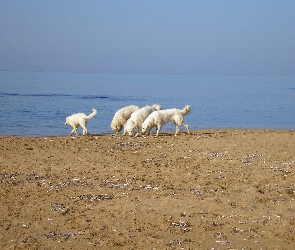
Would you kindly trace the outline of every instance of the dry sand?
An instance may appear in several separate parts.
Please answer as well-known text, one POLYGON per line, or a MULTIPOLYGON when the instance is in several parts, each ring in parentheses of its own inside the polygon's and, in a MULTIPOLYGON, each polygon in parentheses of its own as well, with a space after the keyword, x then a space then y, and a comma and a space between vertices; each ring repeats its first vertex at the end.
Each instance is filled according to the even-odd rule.
POLYGON ((176 137, 172 133, 161 133, 157 139, 152 136, 135 138, 111 135, 101 135, 82 137, 46 137, 32 138, 8 136, 0 138, 0 198, 1 213, 0 218, 0 249, 7 249, 295 249, 295 131, 240 130, 195 130, 190 136, 183 133, 176 137))

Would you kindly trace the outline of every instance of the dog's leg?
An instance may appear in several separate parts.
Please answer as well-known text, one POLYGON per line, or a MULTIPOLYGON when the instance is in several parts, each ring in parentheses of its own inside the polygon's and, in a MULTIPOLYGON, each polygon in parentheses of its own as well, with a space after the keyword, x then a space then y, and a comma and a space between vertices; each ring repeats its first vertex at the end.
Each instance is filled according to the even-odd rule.
POLYGON ((183 123, 181 124, 176 124, 175 122, 175 126, 177 129, 177 131, 175 135, 176 137, 176 135, 179 131, 179 130, 178 126, 184 126, 186 129, 188 134, 190 134, 189 127, 188 125, 183 123))
POLYGON ((189 126, 187 124, 183 124, 184 127, 186 127, 188 135, 189 133, 190 135, 189 126))
POLYGON ((69 135, 70 136, 75 132, 75 128, 74 130, 73 128, 69 135))
POLYGON ((87 129, 86 126, 86 121, 85 124, 80 124, 80 125, 83 129, 83 136, 86 135, 88 135, 89 134, 87 129))
POLYGON ((73 126, 73 130, 71 131, 70 136, 74 133, 78 136, 77 129, 77 127, 75 126, 73 126))
POLYGON ((136 126, 137 132, 135 136, 136 137, 140 135, 142 130, 142 126, 138 126, 137 128, 136 126))
POLYGON ((179 131, 179 127, 176 123, 175 125, 176 131, 175 130, 175 135, 176 137, 179 131))
POLYGON ((183 122, 177 125, 182 126, 184 126, 186 129, 188 134, 190 134, 189 128, 187 124, 184 124, 183 122))
POLYGON ((160 131, 162 126, 160 125, 157 126, 156 136, 154 137, 158 137, 160 131))
POLYGON ((75 132, 77 137, 78 135, 78 130, 77 132, 78 126, 75 126, 75 132))
POLYGON ((179 131, 179 129, 178 122, 174 120, 172 120, 173 123, 175 127, 175 135, 176 137, 179 131))

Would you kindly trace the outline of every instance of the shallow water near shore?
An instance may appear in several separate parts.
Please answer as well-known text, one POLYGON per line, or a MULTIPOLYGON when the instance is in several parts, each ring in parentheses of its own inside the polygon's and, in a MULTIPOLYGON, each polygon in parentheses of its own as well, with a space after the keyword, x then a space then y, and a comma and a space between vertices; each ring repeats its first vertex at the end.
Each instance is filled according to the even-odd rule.
MULTIPOLYGON (((109 74, 63 73, 33 72, 9 72, 1 71, 0 76, 0 108, 1 126, 0 135, 43 136, 51 136, 66 135, 71 131, 70 127, 64 125, 65 117, 74 113, 80 112, 90 114, 93 107, 98 108, 98 115, 88 123, 88 129, 91 134, 102 134, 111 132, 110 123, 115 112, 124 106, 133 104, 140 106, 151 105, 155 103, 161 104, 163 109, 170 108, 182 108, 188 103, 192 108, 191 114, 185 117, 185 121, 191 129, 212 128, 252 128, 275 129, 295 129, 295 77, 254 77, 232 76, 195 76, 173 75, 131 75, 109 74)), ((163 131, 174 130, 174 126, 171 123, 163 127, 163 131)))

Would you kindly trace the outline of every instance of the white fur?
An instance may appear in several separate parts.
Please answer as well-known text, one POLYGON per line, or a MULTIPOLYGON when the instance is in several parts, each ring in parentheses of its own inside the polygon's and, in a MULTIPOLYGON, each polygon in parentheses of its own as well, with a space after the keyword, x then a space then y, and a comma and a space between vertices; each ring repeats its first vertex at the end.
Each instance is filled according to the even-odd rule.
POLYGON ((179 130, 178 126, 182 126, 186 127, 188 134, 190 133, 188 125, 184 124, 184 118, 183 116, 187 114, 191 111, 190 105, 186 105, 182 110, 174 108, 175 109, 171 109, 156 111, 154 112, 149 115, 142 125, 142 129, 141 132, 149 134, 151 130, 153 127, 157 127, 157 131, 156 136, 157 137, 161 129, 161 127, 171 121, 174 123, 176 129, 175 136, 176 136, 179 131, 179 130))
POLYGON ((88 120, 93 118, 97 113, 97 111, 94 107, 92 110, 93 112, 89 115, 87 116, 83 113, 77 113, 70 116, 66 117, 66 120, 65 125, 70 125, 74 128, 73 129, 70 134, 71 135, 75 132, 78 137, 77 129, 80 125, 82 127, 83 131, 83 135, 87 135, 89 134, 87 129, 86 126, 88 120))
POLYGON ((129 135, 130 136, 134 136, 137 131, 136 137, 141 131, 142 125, 142 124, 147 117, 153 112, 161 109, 161 107, 159 104, 155 104, 152 106, 147 106, 140 109, 134 112, 128 120, 125 126, 125 130, 129 135))
MULTIPOLYGON (((116 112, 111 123, 111 127, 113 131, 117 134, 121 131, 123 127, 126 123, 127 121, 130 117, 133 112, 140 109, 139 107, 134 105, 129 105, 131 106, 127 106, 120 109, 116 112)), ((124 135, 126 134, 125 129, 124 127, 124 135)))

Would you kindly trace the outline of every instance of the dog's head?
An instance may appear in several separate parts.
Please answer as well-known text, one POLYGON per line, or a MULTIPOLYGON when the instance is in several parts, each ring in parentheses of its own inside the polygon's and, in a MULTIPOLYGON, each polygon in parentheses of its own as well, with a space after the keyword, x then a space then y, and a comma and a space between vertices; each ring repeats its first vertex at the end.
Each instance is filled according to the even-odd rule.
POLYGON ((70 116, 66 117, 65 125, 69 125, 69 120, 70 116))
POLYGON ((111 127, 113 131, 116 131, 114 132, 118 133, 122 130, 123 126, 124 125, 112 125, 111 127))
POLYGON ((152 108, 154 108, 156 110, 161 110, 162 108, 160 104, 153 104, 152 108))
POLYGON ((147 127, 147 126, 143 124, 142 126, 142 130, 141 133, 144 134, 146 133, 148 128, 147 127))
POLYGON ((129 119, 129 121, 128 119, 125 125, 124 125, 126 133, 130 136, 134 136, 136 132, 136 127, 134 122, 129 119))
POLYGON ((115 130, 116 132, 120 132, 122 130, 123 126, 116 126, 115 130))
POLYGON ((127 130, 129 131, 127 131, 129 136, 135 136, 136 130, 136 128, 134 127, 132 127, 127 130))

